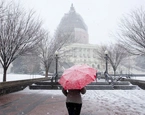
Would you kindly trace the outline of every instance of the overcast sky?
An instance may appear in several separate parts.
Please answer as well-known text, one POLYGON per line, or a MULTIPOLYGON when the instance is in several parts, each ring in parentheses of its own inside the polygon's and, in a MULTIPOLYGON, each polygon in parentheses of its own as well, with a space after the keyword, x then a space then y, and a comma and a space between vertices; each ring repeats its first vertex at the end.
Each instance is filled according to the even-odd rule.
POLYGON ((76 12, 80 14, 84 20, 84 21, 88 27, 89 39, 89 43, 94 44, 100 44, 100 43, 104 44, 112 42, 116 41, 115 40, 112 36, 111 38, 111 33, 115 31, 121 18, 123 17, 123 15, 127 14, 133 10, 134 10, 141 7, 145 7, 145 0, 14 0, 18 2, 18 1, 22 4, 24 8, 29 9, 33 9, 39 16, 41 18, 44 20, 45 27, 49 30, 52 35, 56 29, 56 28, 60 22, 61 18, 63 17, 66 12, 67 14, 69 10, 72 2, 76 11, 76 12))

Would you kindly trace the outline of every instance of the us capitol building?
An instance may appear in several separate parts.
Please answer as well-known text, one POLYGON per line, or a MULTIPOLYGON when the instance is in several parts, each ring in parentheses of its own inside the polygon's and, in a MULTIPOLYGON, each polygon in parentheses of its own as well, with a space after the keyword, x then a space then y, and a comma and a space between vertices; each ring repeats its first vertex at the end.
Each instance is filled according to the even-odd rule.
POLYGON ((74 42, 71 43, 71 44, 64 47, 59 51, 60 54, 62 50, 64 52, 59 61, 64 64, 61 65, 63 65, 67 64, 71 66, 71 65, 80 64, 86 64, 94 68, 95 68, 100 71, 104 71, 106 69, 103 69, 105 65, 105 63, 103 64, 97 59, 96 48, 97 50, 97 45, 95 45, 89 44, 89 41, 88 28, 83 19, 75 10, 75 9, 72 4, 68 13, 65 14, 61 20, 59 25, 58 28, 66 32, 72 31, 74 42), (66 50, 66 54, 65 52, 66 50))

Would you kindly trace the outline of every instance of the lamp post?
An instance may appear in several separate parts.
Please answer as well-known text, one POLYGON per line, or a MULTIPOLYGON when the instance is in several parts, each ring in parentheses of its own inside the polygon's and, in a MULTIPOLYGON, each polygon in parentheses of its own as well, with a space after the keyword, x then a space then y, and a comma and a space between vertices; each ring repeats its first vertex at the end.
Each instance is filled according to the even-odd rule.
POLYGON ((108 83, 109 82, 108 73, 108 51, 106 49, 105 54, 106 65, 106 69, 104 73, 105 77, 105 79, 108 83))
POLYGON ((56 71, 55 75, 56 73, 55 78, 55 83, 57 81, 58 73, 58 51, 55 52, 56 65, 55 68, 56 66, 56 70, 55 73, 56 71))
POLYGON ((104 74, 105 76, 106 81, 109 82, 110 85, 110 81, 108 80, 111 80, 111 84, 114 88, 114 81, 112 77, 113 76, 109 76, 108 71, 108 59, 110 59, 108 55, 108 51, 106 49, 105 53, 106 65, 106 69, 104 74))
POLYGON ((108 75, 108 51, 106 49, 105 53, 106 65, 106 69, 105 71, 108 75))

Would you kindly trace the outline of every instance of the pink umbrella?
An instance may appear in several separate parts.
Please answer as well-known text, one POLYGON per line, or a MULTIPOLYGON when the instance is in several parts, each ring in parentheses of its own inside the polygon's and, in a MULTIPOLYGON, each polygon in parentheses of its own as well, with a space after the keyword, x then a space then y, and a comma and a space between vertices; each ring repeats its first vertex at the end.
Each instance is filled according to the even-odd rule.
POLYGON ((86 85, 90 83, 96 79, 96 72, 98 71, 93 68, 86 65, 74 65, 76 66, 72 66, 71 68, 65 70, 60 79, 59 82, 62 86, 63 88, 67 90, 68 89, 81 89, 86 86, 86 85))

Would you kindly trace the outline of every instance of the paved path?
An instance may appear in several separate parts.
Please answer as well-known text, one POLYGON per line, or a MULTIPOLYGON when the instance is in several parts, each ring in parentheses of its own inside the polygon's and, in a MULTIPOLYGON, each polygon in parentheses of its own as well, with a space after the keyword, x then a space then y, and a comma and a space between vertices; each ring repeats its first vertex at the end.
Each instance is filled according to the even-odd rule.
MULTIPOLYGON (((62 94, 60 90, 33 90, 29 90, 27 87, 25 90, 14 93, 9 94, 2 96, 0 96, 0 115, 68 115, 67 112, 65 105, 65 98, 62 94)), ((145 115, 145 109, 144 111, 145 105, 145 92, 144 90, 140 90, 134 91, 136 90, 126 91, 117 91, 109 90, 111 91, 103 90, 98 90, 94 91, 89 89, 85 95, 83 95, 83 104, 82 108, 81 115, 145 115)))
POLYGON ((48 93, 47 90, 30 90, 26 89, 26 90, 13 93, 6 95, 0 97, 0 115, 64 115, 67 113, 65 106, 64 107, 65 101, 65 97, 62 95, 52 94, 51 96, 50 91, 48 93), (61 114, 60 113, 61 111, 61 114))

